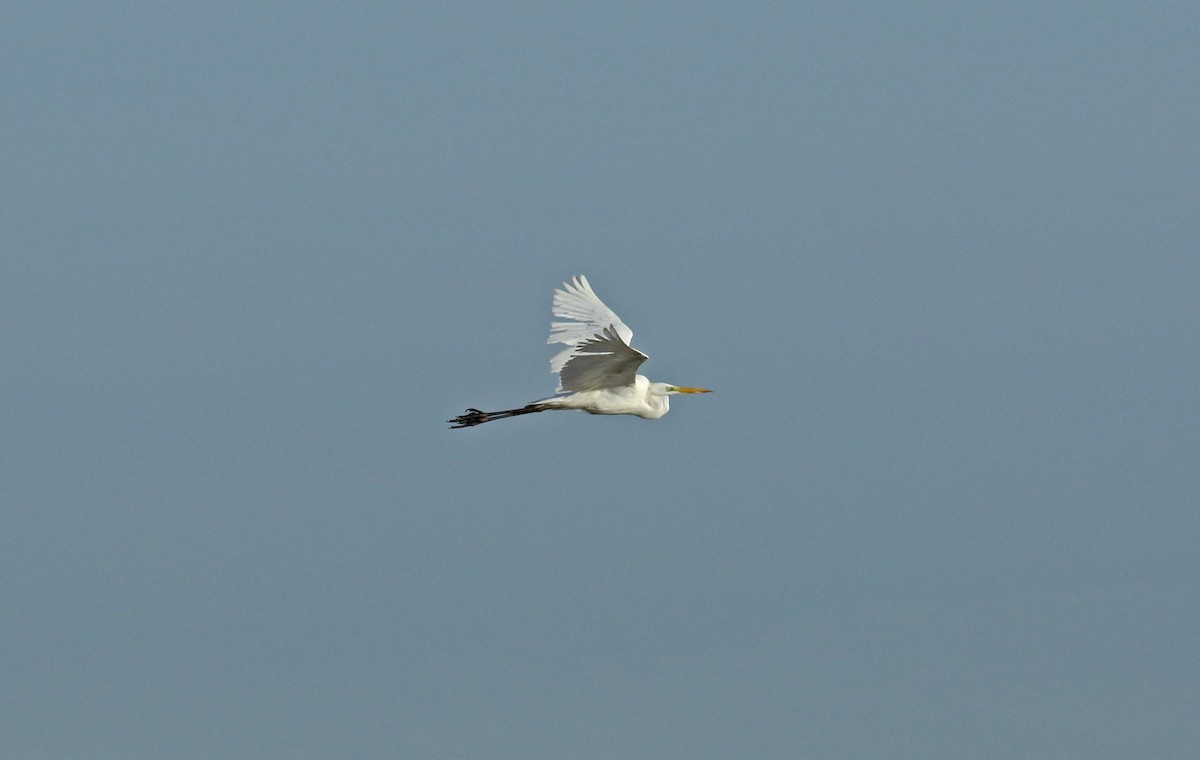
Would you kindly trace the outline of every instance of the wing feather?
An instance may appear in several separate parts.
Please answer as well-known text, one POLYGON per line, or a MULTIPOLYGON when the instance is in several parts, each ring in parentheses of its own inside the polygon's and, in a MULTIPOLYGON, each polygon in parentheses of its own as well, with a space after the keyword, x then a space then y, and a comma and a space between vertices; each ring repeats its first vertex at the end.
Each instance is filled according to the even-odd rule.
POLYGON ((554 292, 552 310, 554 317, 547 343, 561 343, 568 346, 551 359, 551 371, 560 375, 559 391, 589 390, 633 383, 637 368, 648 357, 631 346, 633 331, 594 293, 585 276, 579 275, 554 292))
POLYGON ((646 355, 625 343, 612 327, 606 327, 598 334, 576 346, 560 372, 560 391, 584 391, 633 385, 638 367, 647 359, 646 355))

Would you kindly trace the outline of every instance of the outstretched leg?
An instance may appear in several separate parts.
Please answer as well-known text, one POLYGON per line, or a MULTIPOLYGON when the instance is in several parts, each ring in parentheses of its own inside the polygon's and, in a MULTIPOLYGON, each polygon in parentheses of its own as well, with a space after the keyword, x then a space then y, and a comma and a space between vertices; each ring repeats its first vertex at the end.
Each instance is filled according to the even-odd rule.
POLYGON ((495 420, 507 418, 525 414, 544 411, 552 407, 537 403, 532 403, 521 408, 492 412, 484 412, 478 409, 470 408, 462 415, 448 421, 452 429, 464 428, 495 420))

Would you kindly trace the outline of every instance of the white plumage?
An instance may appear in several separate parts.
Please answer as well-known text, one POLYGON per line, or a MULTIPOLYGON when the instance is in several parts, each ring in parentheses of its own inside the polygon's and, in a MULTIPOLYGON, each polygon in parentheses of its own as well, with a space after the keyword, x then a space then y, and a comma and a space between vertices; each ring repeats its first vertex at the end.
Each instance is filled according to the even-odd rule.
POLYGON ((474 408, 449 421, 452 428, 469 427, 493 420, 554 409, 577 409, 596 414, 629 414, 655 420, 669 411, 669 396, 681 393, 709 393, 707 389, 678 386, 651 382, 636 371, 648 357, 632 347, 632 330, 597 296, 584 276, 580 275, 555 290, 553 298, 551 331, 547 342, 567 345, 550 362, 551 371, 559 376, 558 395, 537 401, 520 408, 487 413, 474 408))

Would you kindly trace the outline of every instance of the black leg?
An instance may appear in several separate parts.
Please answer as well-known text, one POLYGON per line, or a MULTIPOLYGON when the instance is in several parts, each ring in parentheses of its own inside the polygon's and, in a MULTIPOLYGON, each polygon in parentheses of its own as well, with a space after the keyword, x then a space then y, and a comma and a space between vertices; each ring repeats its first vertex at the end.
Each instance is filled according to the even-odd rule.
POLYGON ((464 414, 449 420, 451 429, 456 429, 474 426, 487 422, 531 413, 545 411, 548 407, 537 404, 529 404, 522 408, 492 412, 486 412, 473 408, 468 408, 464 414))

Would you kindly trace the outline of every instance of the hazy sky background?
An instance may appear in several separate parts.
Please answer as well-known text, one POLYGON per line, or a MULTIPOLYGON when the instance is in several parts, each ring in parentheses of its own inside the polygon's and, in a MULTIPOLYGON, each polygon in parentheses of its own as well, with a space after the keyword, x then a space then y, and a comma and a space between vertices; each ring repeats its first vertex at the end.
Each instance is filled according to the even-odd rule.
POLYGON ((384 758, 606 759, 611 758, 1194 758, 1200 753, 1200 8, 1193 3, 110 3, 6 3, 0 11, 0 442, 0 757, 21 759, 384 758), (468 407, 509 408, 551 393, 546 337, 552 288, 579 272, 632 327, 651 379, 716 389, 710 396, 679 398, 659 422, 555 412, 451 432, 443 421, 468 407))

